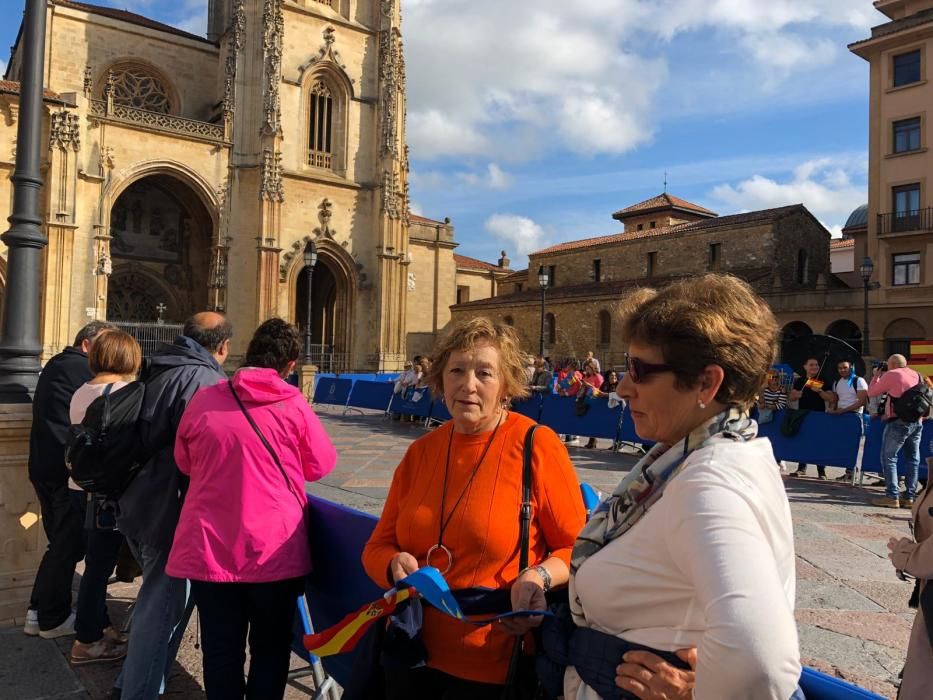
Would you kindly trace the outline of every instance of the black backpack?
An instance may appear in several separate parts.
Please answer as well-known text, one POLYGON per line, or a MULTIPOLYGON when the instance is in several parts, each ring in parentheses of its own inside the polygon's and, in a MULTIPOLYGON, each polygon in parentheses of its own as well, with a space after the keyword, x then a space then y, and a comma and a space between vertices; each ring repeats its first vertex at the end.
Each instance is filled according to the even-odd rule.
POLYGON ((922 375, 918 374, 919 380, 917 385, 907 390, 899 397, 893 399, 893 411, 900 420, 911 423, 916 422, 928 415, 933 407, 933 388, 928 386, 922 375))
POLYGON ((91 403, 81 424, 72 427, 72 436, 66 452, 66 463, 71 472, 72 479, 86 491, 104 495, 109 498, 119 498, 148 457, 143 447, 138 424, 146 393, 146 383, 142 379, 126 385, 115 392, 106 392, 91 403))

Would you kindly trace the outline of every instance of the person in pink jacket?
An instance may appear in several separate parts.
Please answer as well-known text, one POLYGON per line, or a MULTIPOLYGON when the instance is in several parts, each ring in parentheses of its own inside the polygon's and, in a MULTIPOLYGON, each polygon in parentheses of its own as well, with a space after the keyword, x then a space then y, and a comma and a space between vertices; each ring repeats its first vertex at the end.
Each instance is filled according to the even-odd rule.
POLYGON ((282 698, 287 680, 292 624, 304 578, 312 567, 305 521, 305 482, 318 480, 332 470, 337 454, 322 426, 300 391, 283 380, 294 369, 300 350, 299 330, 280 319, 269 319, 257 329, 248 347, 245 365, 230 380, 197 392, 184 413, 177 432, 174 454, 179 470, 191 478, 166 569, 170 576, 189 579, 200 617, 205 690, 208 698, 282 698), (251 660, 247 681, 243 673, 247 635, 251 660))

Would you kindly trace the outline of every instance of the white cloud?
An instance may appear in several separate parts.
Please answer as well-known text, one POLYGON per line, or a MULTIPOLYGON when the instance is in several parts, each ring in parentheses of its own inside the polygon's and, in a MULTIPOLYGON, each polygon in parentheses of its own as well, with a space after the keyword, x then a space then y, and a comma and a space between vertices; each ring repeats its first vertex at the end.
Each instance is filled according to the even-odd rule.
POLYGON ((848 159, 825 157, 810 160, 801 164, 783 181, 759 175, 755 175, 735 185, 723 184, 714 188, 710 196, 732 211, 749 211, 803 203, 834 235, 841 232, 841 228, 851 212, 867 200, 865 177, 867 163, 862 159, 848 159))
POLYGON ((406 0, 404 27, 409 75, 409 139, 416 159, 480 155, 506 162, 534 158, 544 152, 565 151, 587 155, 625 153, 652 139, 661 119, 681 114, 762 109, 761 95, 771 97, 780 89, 782 104, 819 101, 833 95, 863 91, 865 81, 852 78, 865 69, 843 46, 883 19, 866 0, 589 0, 583 4, 560 0, 406 0), (727 95, 729 99, 710 99, 710 95, 727 95))
POLYGON ((411 214, 418 216, 424 216, 424 210, 420 203, 412 201, 409 206, 411 214))
POLYGON ((511 247, 510 253, 514 251, 517 255, 525 256, 546 246, 548 241, 548 235, 544 228, 531 219, 526 217, 508 214, 496 214, 486 219, 485 230, 511 247))
POLYGON ((500 190, 505 190, 512 186, 512 177, 504 171, 495 163, 490 163, 487 168, 488 180, 488 185, 491 189, 500 190))
POLYGON ((7 63, 4 59, 0 59, 0 75, 5 75, 7 67, 7 63))

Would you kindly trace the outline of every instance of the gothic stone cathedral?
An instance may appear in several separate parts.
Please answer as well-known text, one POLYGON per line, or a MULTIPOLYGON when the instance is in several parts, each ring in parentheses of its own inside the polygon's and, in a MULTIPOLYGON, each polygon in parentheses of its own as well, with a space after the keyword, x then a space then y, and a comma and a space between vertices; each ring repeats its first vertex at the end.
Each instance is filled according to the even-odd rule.
MULTIPOLYGON (((223 310, 237 329, 233 355, 242 355, 253 327, 273 314, 304 325, 307 291, 302 252, 307 240, 315 240, 319 255, 312 279, 312 342, 329 348, 343 368, 396 369, 404 359, 408 335, 431 336, 449 315, 446 300, 434 294, 435 309, 411 315, 408 300, 436 287, 438 275, 454 281, 452 229, 443 246, 450 271, 437 267, 439 247, 410 242, 409 230, 431 223, 409 216, 408 157, 405 135, 405 74, 398 0, 209 0, 208 37, 199 37, 128 12, 64 0, 51 0, 47 19, 45 111, 48 147, 43 198, 49 243, 45 255, 41 328, 45 357, 60 350, 89 317, 118 321, 179 323, 195 310, 223 310), (413 269, 422 269, 435 279, 415 279, 413 269)), ((15 45, 0 92, 0 202, 10 203, 22 51, 15 45)))

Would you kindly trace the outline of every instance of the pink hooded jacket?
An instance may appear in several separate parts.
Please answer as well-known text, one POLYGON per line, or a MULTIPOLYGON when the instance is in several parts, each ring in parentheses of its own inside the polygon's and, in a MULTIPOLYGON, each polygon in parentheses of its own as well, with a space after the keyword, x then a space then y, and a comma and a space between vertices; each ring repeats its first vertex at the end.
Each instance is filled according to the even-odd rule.
POLYGON ((299 390, 283 381, 274 369, 243 368, 234 375, 233 383, 239 397, 277 455, 290 483, 286 485, 283 475, 238 406, 227 382, 199 390, 185 410, 177 432, 174 457, 181 472, 191 477, 166 569, 169 576, 209 582, 268 582, 303 576, 311 570, 308 536, 299 499, 305 500, 305 482, 321 479, 335 466, 337 454, 319 421, 299 390))

